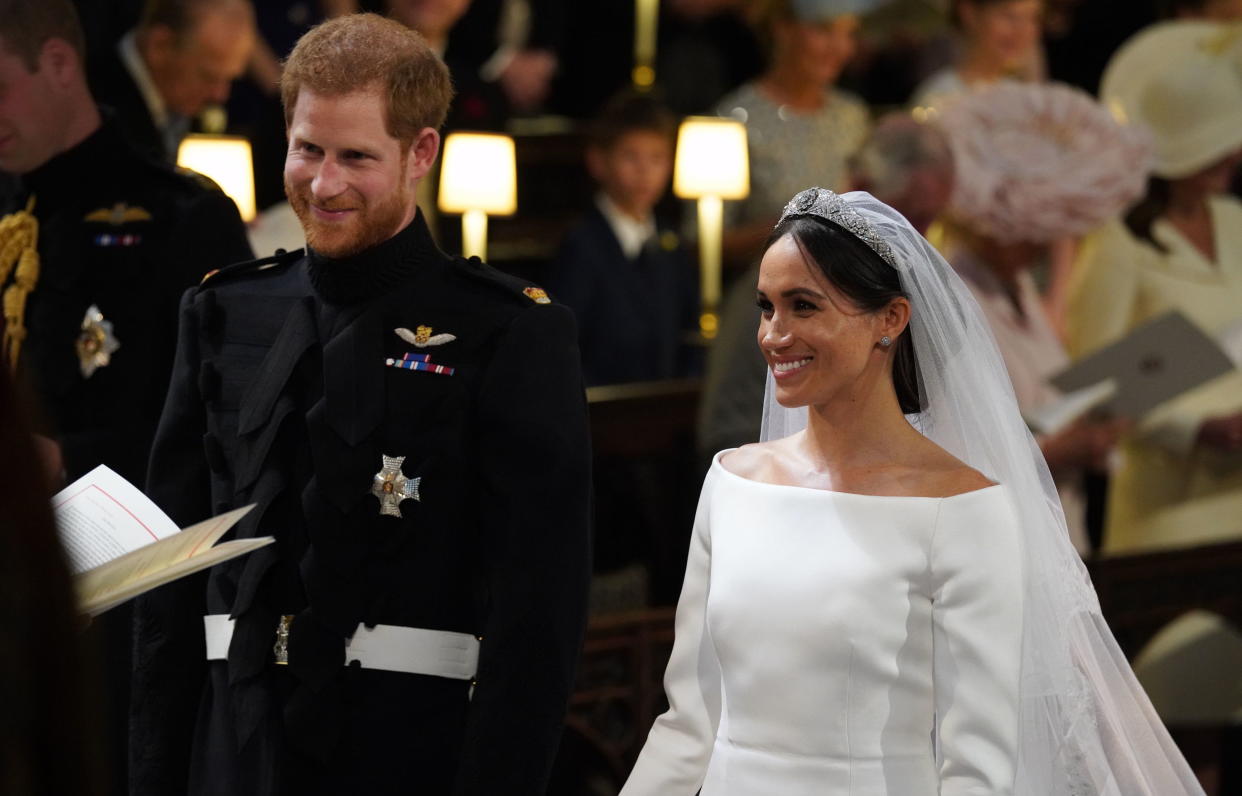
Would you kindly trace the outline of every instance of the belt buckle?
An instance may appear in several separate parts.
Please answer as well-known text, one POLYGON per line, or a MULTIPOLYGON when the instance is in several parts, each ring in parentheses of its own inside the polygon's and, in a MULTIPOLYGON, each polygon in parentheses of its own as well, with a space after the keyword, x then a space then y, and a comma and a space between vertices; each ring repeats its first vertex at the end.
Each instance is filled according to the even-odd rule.
POLYGON ((281 615, 276 631, 276 638, 273 650, 275 657, 275 663, 279 665, 288 665, 288 654, 289 632, 294 615, 281 615))

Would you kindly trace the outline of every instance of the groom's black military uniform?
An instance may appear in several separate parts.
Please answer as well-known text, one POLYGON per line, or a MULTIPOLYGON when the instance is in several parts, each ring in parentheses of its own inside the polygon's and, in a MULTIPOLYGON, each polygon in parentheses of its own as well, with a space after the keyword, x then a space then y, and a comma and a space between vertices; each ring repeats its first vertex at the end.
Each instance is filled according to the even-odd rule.
POLYGON ((182 525, 237 506, 256 504, 236 529, 236 537, 276 536, 276 544, 149 594, 137 607, 131 773, 134 794, 542 793, 559 736, 585 621, 589 568, 590 444, 572 314, 536 288, 473 260, 449 259, 435 247, 420 216, 393 239, 339 261, 297 252, 226 269, 183 297, 176 370, 153 452, 148 493, 182 525), (352 664, 361 625, 400 637, 432 631, 478 646, 477 675, 393 670, 368 659, 352 664), (215 624, 215 653, 203 629, 215 624), (232 616, 231 635, 218 635, 232 616))

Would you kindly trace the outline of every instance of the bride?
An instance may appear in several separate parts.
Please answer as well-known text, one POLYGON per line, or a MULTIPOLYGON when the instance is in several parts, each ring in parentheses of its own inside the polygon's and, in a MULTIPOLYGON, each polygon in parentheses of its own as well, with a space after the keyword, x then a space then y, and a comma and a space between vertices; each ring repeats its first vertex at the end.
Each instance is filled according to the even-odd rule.
POLYGON ((1103 620, 1085 569, 1071 545, 1048 469, 1019 414, 1002 360, 976 303, 942 258, 898 213, 867 195, 812 188, 793 197, 768 241, 758 280, 759 343, 770 368, 762 442, 716 455, 702 490, 665 682, 670 709, 658 718, 623 792, 624 796, 798 796, 802 794, 1095 796, 1168 796, 1203 793, 1141 691, 1103 620))

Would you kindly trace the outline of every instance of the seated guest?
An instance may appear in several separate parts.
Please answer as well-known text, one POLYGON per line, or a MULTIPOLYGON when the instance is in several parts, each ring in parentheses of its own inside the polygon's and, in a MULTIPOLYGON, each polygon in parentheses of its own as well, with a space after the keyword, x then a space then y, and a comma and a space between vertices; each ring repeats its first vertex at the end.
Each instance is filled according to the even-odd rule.
POLYGON ((95 98, 116 110, 123 134, 143 153, 174 162, 180 142, 189 130, 193 118, 211 104, 222 104, 228 99, 231 83, 244 73, 256 41, 253 7, 248 0, 148 0, 139 25, 122 38, 113 52, 93 54, 88 73, 95 98))
MULTIPOLYGON (((460 46, 449 50, 450 33, 471 7, 471 0, 386 0, 387 15, 421 34, 432 50, 446 62, 452 76, 454 88, 454 97, 446 124, 446 129, 501 130, 509 112, 508 102, 498 81, 484 79, 476 65, 460 54, 460 46)), ((420 206, 425 212, 435 204, 420 201, 420 206)))
MULTIPOLYGON (((1161 314, 1177 310, 1202 331, 1228 344, 1242 326, 1242 204, 1228 189, 1242 161, 1242 79, 1236 67, 1240 49, 1234 26, 1204 21, 1177 21, 1155 24, 1136 34, 1113 55, 1101 82, 1101 99, 1150 132, 1156 152, 1145 196, 1124 215, 1087 237, 1076 270, 1070 306, 1070 352, 1078 358, 1120 339, 1161 314)), ((1235 369, 1158 406, 1122 440, 1120 462, 1109 485, 1103 550, 1112 555, 1236 542, 1242 535, 1242 372, 1235 369)), ((1226 725, 1236 734, 1242 712, 1242 637, 1236 617, 1197 610, 1183 614, 1161 629, 1135 660, 1135 671, 1162 719, 1171 726, 1196 729, 1204 740, 1226 725)), ((1215 760, 1207 742, 1197 765, 1206 782, 1221 778, 1221 794, 1238 792, 1229 783, 1237 743, 1224 742, 1215 760)))
MULTIPOLYGON (((1120 339, 1148 321, 1175 309, 1212 337, 1227 338, 1242 322, 1242 204, 1227 191, 1242 158, 1242 79, 1234 66, 1237 51, 1219 46, 1233 41, 1231 28, 1210 22, 1159 23, 1136 35, 1112 58, 1100 94, 1111 107, 1120 107, 1132 122, 1146 127, 1155 142, 1155 162, 1145 196, 1121 218, 1094 233, 1085 242, 1071 293, 1070 353, 1079 358, 1120 339)), ((1153 547, 1190 546, 1239 538, 1236 518, 1242 507, 1242 374, 1234 371, 1159 406, 1123 442, 1124 457, 1111 485, 1103 546, 1112 554, 1153 547)))
POLYGON ((867 140, 850 162, 854 190, 867 191, 901 212, 915 229, 924 235, 945 209, 951 196, 954 180, 952 152, 942 132, 935 126, 917 121, 910 113, 891 112, 880 119, 867 140))
POLYGON ((718 115, 739 120, 747 127, 750 182, 747 198, 724 203, 723 257, 726 267, 745 268, 757 262, 781 208, 789 197, 812 184, 841 191, 848 180, 848 162, 869 135, 870 112, 863 100, 837 86, 841 73, 857 54, 861 15, 879 4, 872 0, 770 0, 756 4, 751 15, 767 51, 767 67, 761 75, 719 100, 718 115))
MULTIPOLYGON (((459 74, 468 69, 484 82, 497 85, 503 93, 505 104, 520 114, 538 112, 549 98, 555 79, 561 71, 561 55, 567 42, 566 34, 571 3, 567 0, 470 0, 467 10, 453 26, 445 50, 456 83, 459 74)), ((446 11, 462 0, 435 0, 434 4, 444 6, 446 11)), ((585 71, 593 75, 598 73, 601 64, 597 60, 585 71)), ((593 7, 601 4, 578 4, 593 7)))
MULTIPOLYGON (((1141 193, 1149 150, 1144 137, 1121 125, 1089 95, 1061 84, 1023 84, 1012 82, 964 95, 938 117, 954 155, 955 183, 944 245, 947 258, 975 297, 995 337, 1021 410, 1030 414, 1064 397, 1051 379, 1071 363, 1042 300, 1034 272, 1051 258, 1054 244, 1066 236, 1077 237, 1110 220, 1141 193)), ((1123 425, 1088 416, 1057 429, 1036 429, 1035 437, 1056 483, 1072 542, 1081 554, 1090 552, 1083 478, 1091 471, 1102 472, 1123 425)))
POLYGON ((694 270, 672 233, 659 231, 653 210, 668 188, 672 168, 676 119, 667 110, 648 97, 625 95, 615 98, 594 122, 586 156, 588 169, 600 187, 594 207, 568 232, 546 281, 556 298, 574 310, 578 322, 585 377, 589 385, 665 379, 686 374, 689 355, 682 343, 684 334, 695 327, 694 270))

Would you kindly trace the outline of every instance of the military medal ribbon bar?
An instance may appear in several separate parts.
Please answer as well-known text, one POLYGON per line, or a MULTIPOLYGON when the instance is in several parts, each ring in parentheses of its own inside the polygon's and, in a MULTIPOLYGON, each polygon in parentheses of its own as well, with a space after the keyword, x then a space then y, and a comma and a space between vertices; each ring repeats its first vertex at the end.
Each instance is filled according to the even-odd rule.
POLYGON ((431 356, 426 354, 405 353, 401 359, 387 358, 384 363, 390 367, 452 376, 455 372, 455 368, 431 363, 431 356))

